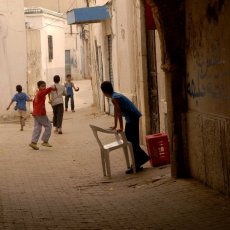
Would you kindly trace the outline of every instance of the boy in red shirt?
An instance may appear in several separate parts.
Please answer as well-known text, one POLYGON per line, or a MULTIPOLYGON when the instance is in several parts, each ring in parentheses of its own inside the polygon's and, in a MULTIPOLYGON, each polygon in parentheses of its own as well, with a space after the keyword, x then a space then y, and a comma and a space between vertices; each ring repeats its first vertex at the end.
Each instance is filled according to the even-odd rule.
POLYGON ((32 136, 32 140, 29 146, 36 150, 40 149, 37 145, 37 143, 41 134, 42 129, 42 125, 45 129, 45 130, 42 136, 42 141, 43 141, 42 145, 46 147, 53 147, 48 142, 51 135, 52 126, 46 114, 45 104, 46 96, 46 95, 50 93, 51 91, 56 90, 56 87, 54 86, 47 88, 46 87, 46 83, 43 81, 39 81, 37 82, 38 90, 35 97, 33 101, 33 112, 32 114, 34 118, 34 128, 32 136))

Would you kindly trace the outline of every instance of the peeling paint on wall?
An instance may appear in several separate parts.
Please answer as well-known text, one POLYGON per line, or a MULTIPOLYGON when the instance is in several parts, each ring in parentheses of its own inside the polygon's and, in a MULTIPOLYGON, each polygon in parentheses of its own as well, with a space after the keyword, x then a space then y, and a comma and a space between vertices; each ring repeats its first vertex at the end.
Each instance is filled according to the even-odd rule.
POLYGON ((230 77, 230 71, 226 70, 222 72, 220 71, 218 72, 212 70, 216 68, 221 68, 227 63, 223 57, 220 49, 221 45, 221 39, 216 36, 207 36, 203 32, 205 25, 200 24, 198 29, 197 24, 193 23, 191 15, 189 17, 189 26, 190 24, 189 33, 190 42, 189 46, 196 70, 196 74, 193 78, 189 79, 187 86, 187 92, 192 98, 207 97, 219 99, 230 100, 230 88, 223 82, 224 78, 230 77), (204 49, 202 47, 205 43, 209 45, 204 49))
POLYGON ((230 31, 226 27, 226 18, 228 18, 229 12, 229 2, 227 5, 225 0, 205 1, 198 5, 201 7, 197 10, 198 0, 195 0, 188 4, 190 7, 187 12, 187 60, 187 90, 189 106, 191 109, 218 114, 228 115, 230 111, 230 99, 230 67, 228 61, 230 57, 230 31), (214 20, 218 20, 218 24, 209 22, 214 20), (209 11, 209 16, 207 16, 207 11, 209 11), (229 106, 225 106, 227 102, 229 106), (218 19, 216 18, 218 13, 218 19), (213 19, 211 18, 213 14, 213 19))
POLYGON ((222 0, 188 0, 186 4, 187 9, 186 13, 187 53, 187 83, 188 105, 187 122, 188 120, 188 150, 191 175, 201 180, 208 185, 227 194, 230 194, 230 147, 229 143, 230 117, 230 65, 229 61, 230 57, 230 32, 229 27, 226 23, 230 14, 230 2, 222 0))

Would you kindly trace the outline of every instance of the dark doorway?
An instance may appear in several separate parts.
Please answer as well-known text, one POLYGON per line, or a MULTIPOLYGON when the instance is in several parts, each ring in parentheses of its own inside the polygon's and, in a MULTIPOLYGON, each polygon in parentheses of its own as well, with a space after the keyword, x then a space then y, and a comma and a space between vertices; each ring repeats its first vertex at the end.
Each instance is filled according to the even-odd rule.
POLYGON ((156 29, 151 10, 150 6, 146 3, 145 7, 146 29, 147 52, 147 57, 148 79, 148 83, 149 101, 150 123, 150 132, 152 133, 156 133, 160 132, 160 128, 159 107, 158 90, 157 77, 157 73, 156 50, 155 33, 155 29, 156 29))

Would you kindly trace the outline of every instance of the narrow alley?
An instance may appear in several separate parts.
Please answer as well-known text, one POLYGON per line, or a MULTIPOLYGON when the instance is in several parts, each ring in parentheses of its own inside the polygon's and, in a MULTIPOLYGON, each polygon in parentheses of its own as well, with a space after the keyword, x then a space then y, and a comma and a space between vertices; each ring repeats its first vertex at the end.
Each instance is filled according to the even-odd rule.
MULTIPOLYGON (((170 177, 170 166, 153 168, 147 163, 144 170, 134 175, 125 175, 125 163, 123 155, 118 151, 111 154, 111 161, 112 179, 108 180, 102 176, 99 148, 88 124, 96 124, 103 127, 110 127, 114 118, 105 114, 100 114, 92 105, 91 80, 82 80, 75 83, 80 87, 80 91, 75 94, 76 108, 76 113, 67 112, 64 114, 63 135, 53 134, 50 141, 53 147, 48 149, 41 146, 39 151, 32 150, 28 145, 31 137, 33 126, 33 118, 27 120, 25 130, 21 133, 18 122, 1 124, 0 145, 0 230, 47 230, 114 229, 122 229, 185 230, 194 229, 201 230, 206 229, 213 230, 230 229, 230 200, 193 179, 181 180, 176 180, 170 177)), ((52 117, 50 105, 46 105, 51 120, 52 117)))

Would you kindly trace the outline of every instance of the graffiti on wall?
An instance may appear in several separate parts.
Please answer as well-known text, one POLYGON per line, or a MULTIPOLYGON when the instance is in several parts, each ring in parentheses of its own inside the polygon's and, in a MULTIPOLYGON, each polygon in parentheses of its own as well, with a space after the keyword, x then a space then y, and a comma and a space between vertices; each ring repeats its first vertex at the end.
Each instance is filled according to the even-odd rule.
POLYGON ((230 71, 226 70, 226 63, 222 55, 221 48, 223 45, 221 40, 221 36, 216 32, 215 34, 213 27, 205 25, 205 20, 200 21, 200 23, 195 24, 192 19, 192 15, 189 15, 189 23, 188 30, 189 44, 188 44, 191 55, 193 66, 196 67, 192 70, 190 70, 189 76, 187 82, 187 91, 188 95, 192 98, 202 98, 206 97, 215 99, 230 100, 230 89, 228 80, 230 75, 230 71), (209 35, 212 34, 212 36, 209 35))
POLYGON ((219 74, 209 75, 207 81, 203 83, 200 83, 200 79, 199 76, 196 80, 192 79, 188 82, 187 87, 187 92, 190 97, 195 98, 207 97, 215 99, 230 100, 230 90, 229 85, 226 85, 225 81, 220 79, 229 78, 230 74, 230 72, 226 72, 219 74))

